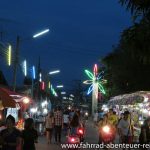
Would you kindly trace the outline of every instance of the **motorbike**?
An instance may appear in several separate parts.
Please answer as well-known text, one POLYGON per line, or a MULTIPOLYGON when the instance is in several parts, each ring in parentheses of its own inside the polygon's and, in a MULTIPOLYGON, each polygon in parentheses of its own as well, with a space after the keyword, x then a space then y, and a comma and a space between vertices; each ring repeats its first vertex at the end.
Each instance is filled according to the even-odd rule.
POLYGON ((82 127, 80 127, 79 129, 78 127, 77 134, 80 140, 80 142, 83 142, 84 141, 85 129, 82 127))
POLYGON ((102 127, 101 132, 102 141, 106 144, 110 143, 114 140, 115 136, 115 129, 112 127, 108 125, 106 125, 102 127))
POLYGON ((75 146, 78 146, 80 143, 80 139, 78 135, 68 135, 67 139, 67 143, 70 144, 71 144, 72 147, 68 148, 68 150, 78 150, 78 147, 75 146))
MULTIPOLYGON (((80 143, 84 141, 84 139, 85 131, 84 126, 80 125, 80 127, 78 127, 76 133, 74 134, 69 134, 67 140, 69 145, 70 144, 79 145, 80 143)), ((77 150, 79 148, 70 148, 67 150, 75 150, 73 149, 77 150)), ((71 128, 70 129, 71 131, 71 128)))

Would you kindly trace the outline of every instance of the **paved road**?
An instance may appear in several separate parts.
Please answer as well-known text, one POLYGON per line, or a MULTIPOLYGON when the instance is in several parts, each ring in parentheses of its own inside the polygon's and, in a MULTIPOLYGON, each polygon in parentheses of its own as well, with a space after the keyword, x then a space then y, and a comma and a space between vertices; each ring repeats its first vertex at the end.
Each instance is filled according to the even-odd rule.
MULTIPOLYGON (((96 127, 95 129, 91 121, 88 121, 86 124, 86 133, 85 142, 92 143, 97 143, 98 139, 98 133, 96 127)), ((54 138, 52 144, 48 145, 46 141, 46 138, 44 137, 40 137, 39 139, 39 143, 37 145, 37 150, 59 150, 63 149, 61 147, 61 145, 54 144, 54 138)), ((66 138, 67 137, 63 136, 62 141, 64 143, 66 142, 66 138)))

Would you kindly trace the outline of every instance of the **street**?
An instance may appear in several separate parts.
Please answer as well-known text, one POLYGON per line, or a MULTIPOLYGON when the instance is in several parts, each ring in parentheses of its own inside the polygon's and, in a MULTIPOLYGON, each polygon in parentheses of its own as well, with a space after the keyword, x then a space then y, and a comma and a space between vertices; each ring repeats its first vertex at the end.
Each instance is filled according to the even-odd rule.
MULTIPOLYGON (((98 141, 98 133, 96 128, 94 128, 92 121, 88 121, 86 124, 86 133, 85 142, 92 143, 97 143, 98 141)), ((38 150, 59 150, 61 149, 61 145, 54 144, 54 138, 51 145, 50 143, 49 146, 46 141, 46 137, 44 136, 45 137, 40 137, 39 139, 39 143, 36 145, 37 149, 38 150)), ((62 138, 62 142, 64 143, 66 142, 66 138, 64 135, 62 138)))
POLYGON ((41 1, 9 1, 3 0, 0 6, 0 147, 7 150, 9 149, 30 150, 34 149, 39 150, 53 150, 70 149, 86 150, 90 149, 94 150, 103 149, 150 149, 150 45, 150 0, 82 0, 78 1, 74 0, 68 0, 64 1, 60 0, 53 1, 49 0, 41 1))

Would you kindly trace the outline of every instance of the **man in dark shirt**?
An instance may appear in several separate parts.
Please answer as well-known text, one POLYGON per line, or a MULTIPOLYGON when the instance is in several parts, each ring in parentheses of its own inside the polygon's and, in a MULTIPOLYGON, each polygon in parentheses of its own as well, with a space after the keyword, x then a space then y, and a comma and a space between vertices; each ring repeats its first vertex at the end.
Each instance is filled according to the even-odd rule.
POLYGON ((15 127, 15 118, 13 116, 9 115, 6 120, 6 124, 7 128, 1 131, 0 136, 0 143, 2 146, 2 150, 16 150, 16 148, 20 145, 21 139, 21 132, 17 129, 15 127))
POLYGON ((28 118, 25 122, 25 128, 22 132, 23 146, 23 150, 35 150, 35 143, 36 143, 38 138, 38 134, 36 130, 34 128, 34 122, 32 118, 28 118))

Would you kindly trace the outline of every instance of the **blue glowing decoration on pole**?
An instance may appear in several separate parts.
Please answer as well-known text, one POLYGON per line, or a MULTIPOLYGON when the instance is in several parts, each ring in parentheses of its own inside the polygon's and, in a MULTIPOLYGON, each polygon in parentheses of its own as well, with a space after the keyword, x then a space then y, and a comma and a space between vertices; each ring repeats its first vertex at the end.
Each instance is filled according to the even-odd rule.
POLYGON ((34 80, 36 77, 35 70, 35 66, 33 66, 32 69, 32 76, 34 80))

